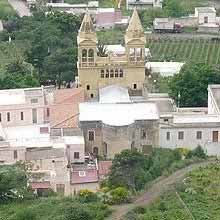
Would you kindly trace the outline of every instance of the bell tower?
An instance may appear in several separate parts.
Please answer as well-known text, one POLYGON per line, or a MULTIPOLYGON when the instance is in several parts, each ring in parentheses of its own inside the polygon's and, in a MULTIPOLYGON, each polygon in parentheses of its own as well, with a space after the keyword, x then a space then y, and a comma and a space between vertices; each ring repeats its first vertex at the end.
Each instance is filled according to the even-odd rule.
POLYGON ((144 30, 141 23, 136 9, 134 9, 134 11, 129 23, 128 27, 126 31, 125 37, 126 55, 127 55, 128 63, 133 65, 134 64, 140 64, 144 62, 145 60, 145 48, 146 40, 144 32, 144 30))
POLYGON ((95 30, 93 24, 92 20, 88 12, 87 12, 84 17, 77 37, 78 51, 78 67, 83 67, 94 66, 96 61, 97 55, 97 38, 95 30))

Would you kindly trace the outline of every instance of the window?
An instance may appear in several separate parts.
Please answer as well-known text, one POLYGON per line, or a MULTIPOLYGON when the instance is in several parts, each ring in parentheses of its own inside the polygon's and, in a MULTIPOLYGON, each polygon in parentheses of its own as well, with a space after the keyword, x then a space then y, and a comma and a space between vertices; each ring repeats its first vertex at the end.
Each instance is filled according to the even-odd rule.
POLYGON ((17 150, 14 150, 14 159, 17 159, 18 157, 17 150))
POLYGON ((0 112, 0 123, 2 120, 2 116, 0 112))
POLYGON ((184 138, 184 133, 185 132, 182 131, 178 132, 178 138, 179 140, 183 140, 184 138))
POLYGON ((90 85, 87 85, 86 88, 88 90, 90 90, 90 85))
POLYGON ((115 69, 115 76, 117 79, 118 75, 118 69, 115 69))
POLYGON ((48 134, 49 132, 49 128, 47 127, 40 127, 40 134, 48 134))
POLYGON ((124 70, 120 69, 120 73, 119 76, 122 77, 123 77, 123 71, 124 70))
POLYGON ((93 92, 90 96, 92 99, 94 96, 93 92))
POLYGON ((79 159, 79 152, 74 152, 74 159, 79 159))
POLYGON ((89 49, 88 56, 89 63, 90 62, 94 62, 94 50, 93 49, 89 49))
POLYGON ((51 109, 47 108, 47 117, 51 116, 50 115, 50 110, 51 109))
POLYGON ((87 51, 88 50, 84 49, 82 51, 82 62, 87 62, 87 51))
POLYGON ((37 123, 38 119, 37 121, 37 109, 32 109, 32 121, 34 124, 37 123))
POLYGON ((21 118, 21 120, 24 120, 24 113, 22 111, 20 116, 21 118))
POLYGON ((202 139, 202 131, 197 131, 196 134, 196 138, 198 139, 202 139))
POLYGON ((101 73, 101 78, 104 78, 104 74, 105 72, 102 68, 101 73))
POLYGON ((110 71, 110 77, 113 78, 114 76, 114 70, 112 68, 110 71))
POLYGON ((204 23, 208 23, 208 16, 205 16, 204 19, 204 23))
POLYGON ((166 140, 170 140, 170 132, 166 132, 166 140))
POLYGON ((9 123, 10 119, 10 112, 8 112, 7 115, 7 120, 9 123))
POLYGON ((170 119, 166 118, 165 117, 164 122, 169 122, 169 120, 170 119))
POLYGON ((137 84, 133 84, 133 89, 137 89, 137 84))
POLYGON ((98 155, 98 147, 94 147, 93 149, 93 153, 94 155, 98 155))
POLYGON ((105 77, 108 78, 109 78, 109 70, 107 68, 106 71, 105 77))
POLYGON ((88 137, 89 141, 94 141, 95 137, 95 132, 93 131, 89 131, 88 133, 88 137))
POLYGON ((38 103, 38 99, 36 98, 32 99, 31 100, 31 104, 35 104, 38 103))
POLYGON ((218 142, 218 131, 214 131, 213 130, 212 135, 213 142, 218 142))
POLYGON ((141 133, 141 139, 146 139, 146 130, 142 130, 141 133))

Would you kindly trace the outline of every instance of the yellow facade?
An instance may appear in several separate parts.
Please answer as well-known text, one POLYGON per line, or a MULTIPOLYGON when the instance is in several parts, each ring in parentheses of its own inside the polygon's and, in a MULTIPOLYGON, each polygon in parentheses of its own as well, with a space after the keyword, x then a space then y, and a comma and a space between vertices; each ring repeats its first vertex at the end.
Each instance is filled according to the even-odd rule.
POLYGON ((114 57, 110 54, 106 57, 101 57, 97 55, 97 38, 90 15, 86 14, 81 25, 77 39, 78 43, 78 73, 80 86, 85 89, 85 93, 87 98, 92 98, 98 96, 98 89, 109 85, 116 84, 121 86, 126 87, 132 91, 142 91, 143 85, 145 82, 145 44, 146 42, 143 28, 142 26, 136 10, 135 10, 132 16, 125 34, 125 55, 118 57, 114 57))

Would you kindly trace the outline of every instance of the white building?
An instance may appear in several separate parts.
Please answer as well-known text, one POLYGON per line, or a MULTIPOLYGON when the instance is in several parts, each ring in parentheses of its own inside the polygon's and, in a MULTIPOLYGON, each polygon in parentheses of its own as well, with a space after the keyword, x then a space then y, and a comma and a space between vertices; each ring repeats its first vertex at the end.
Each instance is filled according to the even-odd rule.
POLYGON ((179 62, 147 62, 145 66, 148 71, 149 69, 152 74, 159 74, 164 77, 173 76, 179 73, 184 64, 185 63, 179 62))
POLYGON ((199 7, 195 8, 195 16, 198 20, 198 27, 199 27, 198 31, 201 32, 219 32, 219 24, 217 22, 216 13, 216 9, 213 7, 199 7))
POLYGON ((162 8, 162 6, 163 0, 126 0, 127 8, 127 9, 132 10, 135 8, 142 10, 149 8, 156 7, 162 8))

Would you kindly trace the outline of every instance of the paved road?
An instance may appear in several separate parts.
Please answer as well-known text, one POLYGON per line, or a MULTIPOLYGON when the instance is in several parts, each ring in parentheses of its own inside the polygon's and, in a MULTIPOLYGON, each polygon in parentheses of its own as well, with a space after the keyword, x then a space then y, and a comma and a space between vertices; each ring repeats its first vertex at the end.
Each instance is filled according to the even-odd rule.
POLYGON ((178 171, 174 173, 168 177, 164 178, 158 178, 152 186, 143 194, 135 201, 131 204, 127 204, 113 207, 114 211, 112 215, 105 219, 108 220, 123 220, 123 216, 129 211, 138 206, 145 206, 149 204, 162 194, 163 192, 168 190, 172 184, 173 184, 179 180, 180 180, 190 171, 200 167, 204 167, 211 163, 213 163, 213 161, 207 161, 205 162, 199 163, 191 165, 178 171))
POLYGON ((27 16, 31 16, 31 13, 25 2, 21 0, 8 0, 9 4, 11 4, 11 5, 18 14, 20 17, 27 16))

